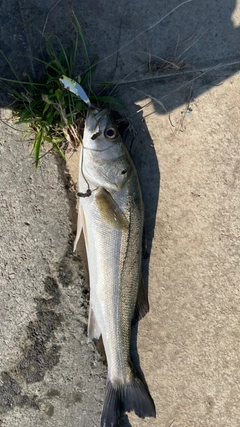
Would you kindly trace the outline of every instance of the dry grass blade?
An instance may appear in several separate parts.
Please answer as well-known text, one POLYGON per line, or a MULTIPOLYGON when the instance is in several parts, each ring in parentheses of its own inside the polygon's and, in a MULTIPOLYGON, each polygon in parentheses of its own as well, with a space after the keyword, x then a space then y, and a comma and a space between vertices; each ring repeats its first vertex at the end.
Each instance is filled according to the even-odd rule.
MULTIPOLYGON (((147 104, 149 105, 154 101, 163 108, 163 109, 168 116, 169 120, 170 123, 173 128, 174 126, 171 120, 170 113, 168 113, 164 105, 160 100, 145 92, 136 88, 132 87, 130 88, 134 90, 135 90, 143 94, 147 97, 152 99, 153 100, 149 103, 147 104)), ((139 110, 138 111, 138 112, 142 110, 143 109, 139 110)), ((144 109, 146 107, 145 105, 144 109)))
POLYGON ((186 0, 174 8, 169 12, 153 24, 146 29, 142 31, 139 33, 128 42, 126 43, 115 51, 101 60, 100 60, 96 63, 99 64, 107 60, 117 54, 123 50, 131 44, 137 39, 148 32, 154 28, 162 22, 170 15, 176 11, 178 9, 184 5, 193 1, 194 0, 186 0))

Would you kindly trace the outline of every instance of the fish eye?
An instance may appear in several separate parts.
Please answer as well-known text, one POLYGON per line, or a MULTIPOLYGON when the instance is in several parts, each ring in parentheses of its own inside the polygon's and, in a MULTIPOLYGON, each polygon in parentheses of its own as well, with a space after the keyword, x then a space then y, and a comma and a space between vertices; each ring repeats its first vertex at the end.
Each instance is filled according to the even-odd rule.
POLYGON ((118 134, 118 133, 117 129, 113 127, 110 127, 106 129, 105 132, 105 136, 109 139, 111 140, 116 138, 118 134))

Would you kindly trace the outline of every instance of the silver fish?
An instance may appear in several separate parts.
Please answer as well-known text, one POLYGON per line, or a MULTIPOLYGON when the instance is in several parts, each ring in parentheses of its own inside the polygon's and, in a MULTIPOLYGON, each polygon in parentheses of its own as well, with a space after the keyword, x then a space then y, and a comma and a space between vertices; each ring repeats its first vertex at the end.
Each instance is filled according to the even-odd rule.
POLYGON ((88 339, 98 338, 102 335, 108 366, 108 373, 105 398, 101 419, 101 427, 114 427, 118 425, 118 420, 124 412, 134 411, 141 418, 156 416, 155 407, 147 387, 140 378, 133 365, 130 355, 130 346, 131 328, 133 319, 138 319, 144 316, 148 310, 148 302, 141 286, 141 274, 143 215, 143 205, 141 191, 135 167, 118 131, 117 127, 108 110, 96 110, 88 110, 86 121, 80 158, 79 173, 79 193, 80 198, 77 233, 74 245, 75 250, 80 235, 83 230, 87 252, 90 280, 90 308, 88 326, 88 339))

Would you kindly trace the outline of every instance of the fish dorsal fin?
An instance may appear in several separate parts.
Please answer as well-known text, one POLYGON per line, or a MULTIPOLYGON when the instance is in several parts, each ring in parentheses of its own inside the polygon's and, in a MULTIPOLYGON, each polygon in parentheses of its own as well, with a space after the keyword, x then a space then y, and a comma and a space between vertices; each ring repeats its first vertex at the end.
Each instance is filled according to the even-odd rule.
POLYGON ((100 188, 95 196, 97 205, 100 213, 103 219, 109 224, 113 227, 119 230, 126 231, 128 230, 129 224, 127 219, 120 209, 118 205, 113 198, 109 192, 103 188, 100 188))
POLYGON ((142 276, 141 275, 141 279, 139 285, 138 293, 135 310, 133 321, 133 323, 134 323, 141 319, 148 313, 149 309, 149 304, 148 299, 147 288, 142 276))
POLYGON ((101 331, 96 320, 96 318, 92 308, 90 307, 89 311, 88 326, 88 340, 90 341, 93 339, 99 339, 101 335, 101 331))

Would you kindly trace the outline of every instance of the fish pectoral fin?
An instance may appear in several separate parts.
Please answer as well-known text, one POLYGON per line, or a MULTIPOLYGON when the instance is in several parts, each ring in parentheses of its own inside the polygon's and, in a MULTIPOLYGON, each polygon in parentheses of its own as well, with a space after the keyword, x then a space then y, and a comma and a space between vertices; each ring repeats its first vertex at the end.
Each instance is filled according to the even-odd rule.
POLYGON ((74 246, 73 251, 75 252, 77 245, 78 242, 82 232, 84 223, 84 214, 80 204, 80 201, 79 203, 79 207, 77 223, 77 231, 76 236, 74 242, 74 246))
POLYGON ((115 228, 119 230, 126 231, 128 230, 129 224, 127 219, 120 209, 118 205, 113 198, 109 192, 103 188, 100 188, 95 197, 96 198, 96 202, 100 213, 103 219, 110 225, 115 228))
POLYGON ((88 324, 88 340, 90 341, 93 339, 99 339, 101 335, 101 331, 96 319, 93 309, 90 307, 89 313, 88 324))
POLYGON ((148 295, 147 288, 142 276, 139 284, 138 293, 136 304, 135 311, 133 319, 133 323, 136 322, 141 319, 149 312, 149 308, 148 295))

